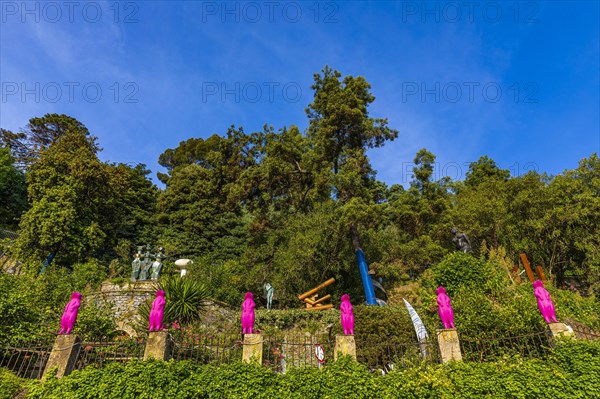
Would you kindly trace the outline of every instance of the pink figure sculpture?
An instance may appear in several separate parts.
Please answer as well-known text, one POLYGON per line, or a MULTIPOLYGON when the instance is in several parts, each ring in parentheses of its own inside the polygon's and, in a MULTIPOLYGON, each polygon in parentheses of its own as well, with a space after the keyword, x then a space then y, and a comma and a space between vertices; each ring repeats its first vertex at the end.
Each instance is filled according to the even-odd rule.
POLYGON ((66 306, 63 314, 60 321, 61 329, 58 334, 70 334, 74 326, 77 316, 78 310, 81 304, 81 300, 82 296, 79 292, 73 292, 70 300, 66 306))
POLYGON ((454 314, 453 310, 451 306, 451 301, 450 297, 446 294, 446 290, 442 285, 436 290, 437 296, 438 309, 439 315, 441 319, 445 329, 455 328, 454 321, 454 314))
POLYGON ((149 331, 161 331, 164 327, 163 322, 165 302, 165 293, 163 290, 159 290, 156 292, 156 296, 152 303, 151 310, 149 316, 149 331))
POLYGON ((345 335, 354 335, 354 321, 353 308, 350 301, 350 298, 348 294, 344 294, 341 298, 340 308, 341 314, 341 324, 345 335))
POLYGON ((255 320, 255 316, 254 311, 256 305, 253 299, 253 295, 250 291, 245 294, 245 299, 242 306, 242 313, 241 317, 242 331, 243 334, 253 334, 253 329, 255 320))
POLYGON ((537 300, 538 307, 543 317, 547 324, 549 324, 552 322, 558 322, 556 318, 555 309, 554 305, 551 299, 548 291, 543 287, 543 283, 539 280, 535 280, 533 283, 534 290, 534 294, 537 300))

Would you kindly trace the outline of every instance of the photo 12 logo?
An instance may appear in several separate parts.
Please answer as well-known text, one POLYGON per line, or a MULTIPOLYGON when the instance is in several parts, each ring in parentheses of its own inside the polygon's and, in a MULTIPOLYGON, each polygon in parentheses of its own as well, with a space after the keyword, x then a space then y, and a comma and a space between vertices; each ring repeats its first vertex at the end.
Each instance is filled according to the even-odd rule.
POLYGON ((2 1, 0 3, 1 23, 15 22, 24 23, 53 23, 66 22, 73 23, 82 21, 89 23, 96 23, 108 21, 116 23, 135 23, 139 22, 138 17, 139 7, 137 3, 133 2, 102 2, 86 1, 82 2, 76 1, 54 2, 56 1, 2 1))
MULTIPOLYGON (((433 171, 432 180, 437 181, 445 177, 449 177, 453 181, 459 181, 464 180, 472 162, 448 162, 443 164, 436 162, 433 166, 433 171)), ((516 177, 521 176, 530 172, 538 172, 539 168, 538 164, 534 162, 527 162, 523 163, 515 162, 507 168, 509 171, 511 176, 516 177)), ((413 162, 402 162, 402 183, 410 183, 414 178, 414 174, 413 169, 415 166, 413 162)))
POLYGON ((216 21, 223 23, 232 22, 256 23, 263 22, 273 23, 278 22, 293 23, 297 23, 303 20, 313 21, 315 23, 324 23, 329 24, 338 22, 338 14, 339 8, 337 3, 333 2, 302 2, 286 1, 282 2, 276 1, 263 1, 259 2, 255 1, 224 1, 220 2, 210 1, 203 1, 201 5, 201 21, 204 23, 216 21))
POLYGON ((492 81, 482 82, 472 81, 458 82, 454 81, 450 82, 414 82, 402 82, 401 89, 402 103, 414 102, 429 103, 455 103, 464 102, 473 103, 478 102, 493 103, 497 103, 503 99, 517 103, 539 103, 539 87, 536 82, 514 82, 510 84, 502 84, 492 81))
POLYGON ((214 81, 212 82, 203 82, 201 89, 203 103, 212 102, 222 102, 220 103, 233 102, 238 103, 243 102, 254 103, 263 102, 274 103, 281 100, 287 103, 297 103, 302 97, 302 88, 297 82, 288 82, 284 83, 278 82, 264 82, 260 83, 254 82, 235 82, 231 83, 214 81))
POLYGON ((463 22, 474 23, 478 22, 491 23, 507 22, 531 24, 538 23, 539 6, 536 2, 514 1, 510 2, 478 1, 465 1, 461 2, 449 1, 403 1, 401 8, 401 18, 403 23, 411 22, 432 23, 458 23, 463 22))
POLYGON ((17 102, 26 103, 32 102, 37 103, 55 103, 62 102, 73 103, 81 101, 89 103, 97 103, 103 99, 116 103, 139 103, 137 96, 139 88, 136 82, 127 82, 123 83, 115 82, 104 86, 96 82, 47 82, 43 83, 39 82, 1 82, 1 103, 17 102))

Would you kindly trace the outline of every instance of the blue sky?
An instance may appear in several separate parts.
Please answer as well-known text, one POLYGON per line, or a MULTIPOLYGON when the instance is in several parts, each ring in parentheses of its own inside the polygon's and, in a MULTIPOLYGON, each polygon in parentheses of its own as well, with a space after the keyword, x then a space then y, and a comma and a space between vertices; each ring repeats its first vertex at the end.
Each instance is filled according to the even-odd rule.
POLYGON ((230 125, 243 126, 247 132, 258 130, 266 123, 278 128, 294 124, 306 129, 305 108, 312 98, 312 75, 328 65, 347 75, 363 75, 370 83, 376 99, 370 109, 373 117, 388 117, 390 126, 400 131, 398 139, 369 153, 379 178, 389 184, 410 182, 413 155, 424 146, 438 157, 437 177, 464 178, 467 164, 486 154, 517 176, 533 168, 553 174, 575 167, 580 159, 600 150, 600 10, 598 1, 566 2, 424 2, 412 1, 390 2, 220 2, 216 1, 46 2, 2 1, 1 6, 0 45, 0 80, 2 84, 0 127, 16 131, 25 126, 29 118, 47 113, 64 113, 81 120, 100 141, 102 160, 146 164, 154 173, 160 170, 157 160, 160 153, 189 138, 223 134, 230 125))

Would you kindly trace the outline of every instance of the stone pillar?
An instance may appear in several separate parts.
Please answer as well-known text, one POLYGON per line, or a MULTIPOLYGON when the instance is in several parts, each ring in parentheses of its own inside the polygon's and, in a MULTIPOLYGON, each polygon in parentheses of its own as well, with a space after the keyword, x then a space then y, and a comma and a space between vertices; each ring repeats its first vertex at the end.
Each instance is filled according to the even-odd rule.
POLYGON ((168 331, 165 330, 161 331, 150 331, 148 335, 148 339, 146 343, 143 360, 148 360, 149 358, 153 358, 159 360, 169 360, 171 353, 171 339, 168 331))
POLYGON ((58 335, 56 339, 46 365, 44 372, 44 376, 52 367, 57 367, 56 377, 59 378, 69 375, 74 369, 81 346, 81 339, 76 335, 72 335, 58 335))
POLYGON ((458 337, 457 330, 454 328, 450 329, 446 329, 436 330, 442 363, 446 363, 450 361, 461 361, 462 357, 460 347, 460 343, 458 337))
POLYGON ((262 365, 263 345, 262 334, 244 334, 243 347, 243 361, 246 363, 257 362, 262 365))
POLYGON ((572 328, 571 328, 563 323, 558 322, 556 323, 549 323, 548 326, 549 329, 553 338, 558 337, 564 336, 565 337, 571 337, 575 338, 575 334, 572 328))
POLYGON ((334 360, 337 360, 338 356, 343 356, 348 355, 352 357, 352 359, 356 361, 356 348, 355 339, 353 335, 336 335, 336 340, 334 352, 334 360))

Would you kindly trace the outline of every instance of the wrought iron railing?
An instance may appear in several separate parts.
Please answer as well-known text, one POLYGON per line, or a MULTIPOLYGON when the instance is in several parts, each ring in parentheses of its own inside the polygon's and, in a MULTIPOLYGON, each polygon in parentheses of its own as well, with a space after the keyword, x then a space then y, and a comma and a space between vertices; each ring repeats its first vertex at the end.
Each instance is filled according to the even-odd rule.
POLYGON ((103 339, 94 339, 92 340, 85 340, 81 343, 75 367, 75 369, 80 370, 88 366, 101 368, 107 364, 113 362, 126 363, 132 360, 142 360, 146 343, 142 340, 128 340, 118 341, 103 339))
POLYGON ((282 333, 265 337, 263 349, 263 365, 276 372, 285 372, 291 368, 309 366, 319 367, 323 364, 333 361, 334 355, 334 342, 325 334, 300 334, 282 333))
POLYGON ((586 340, 600 340, 600 332, 596 331, 589 327, 583 324, 578 322, 571 319, 566 319, 564 322, 572 328, 576 338, 586 340))
MULTIPOLYGON (((383 373, 396 369, 403 369, 425 364, 440 364, 441 355, 435 335, 423 343, 407 342, 400 337, 356 334, 355 338, 357 360, 373 371, 379 370, 383 373)), ((319 367, 334 360, 335 337, 324 334, 283 333, 263 336, 262 364, 275 372, 283 373, 291 368, 308 366, 319 367)), ((508 337, 488 336, 481 338, 459 337, 463 361, 478 362, 490 362, 514 356, 525 358, 545 358, 551 352, 554 342, 546 329, 541 332, 508 337)), ((242 334, 190 334, 184 335, 172 335, 171 358, 177 361, 186 360, 199 364, 221 364, 237 362, 242 359, 243 339, 242 334)), ((112 362, 126 363, 136 359, 143 359, 146 338, 136 340, 119 341, 99 339, 83 340, 79 346, 75 368, 79 370, 89 366, 100 368, 112 362)), ((53 339, 0 345, 0 367, 5 367, 22 378, 41 378, 52 349, 53 339)), ((572 322, 578 339, 600 339, 597 333, 572 322)))
POLYGON ((42 376, 52 348, 53 341, 49 340, 42 340, 31 342, 19 342, 0 348, 0 367, 5 367, 18 376, 22 378, 41 378, 42 376))
POLYGON ((516 336, 502 337, 491 335, 487 337, 474 339, 475 338, 460 337, 462 357, 464 361, 485 362, 496 361, 503 358, 517 355, 523 358, 545 358, 550 352, 552 344, 551 338, 547 331, 540 332, 516 336))
POLYGON ((356 335, 356 344, 357 358, 358 362, 366 364, 370 370, 379 370, 383 373, 396 369, 403 369, 426 363, 430 364, 439 363, 440 359, 439 348, 435 337, 429 337, 429 339, 421 343, 415 341, 409 342, 404 338, 394 336, 360 335, 356 335))
POLYGON ((201 334, 194 334, 184 337, 173 337, 171 355, 174 360, 189 360, 195 363, 206 364, 218 364, 229 363, 241 360, 242 356, 242 338, 240 334, 223 334, 219 335, 201 334))

